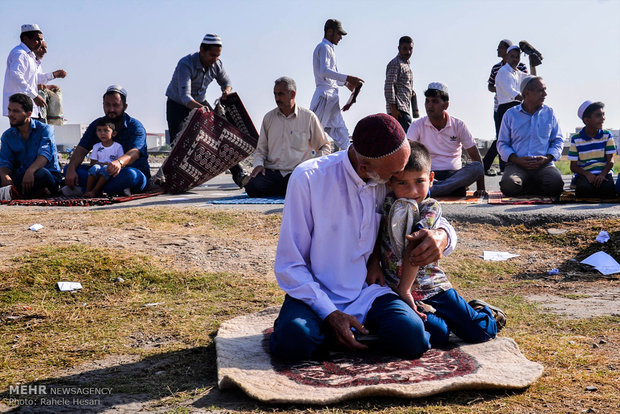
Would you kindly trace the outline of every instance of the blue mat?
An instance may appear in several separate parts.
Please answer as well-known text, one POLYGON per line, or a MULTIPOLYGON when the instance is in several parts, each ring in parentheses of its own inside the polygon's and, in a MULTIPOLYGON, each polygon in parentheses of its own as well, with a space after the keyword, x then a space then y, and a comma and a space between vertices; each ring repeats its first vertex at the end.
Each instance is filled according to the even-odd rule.
POLYGON ((246 194, 242 195, 211 200, 206 202, 208 204, 284 204, 284 197, 278 196, 267 197, 261 198, 251 198, 246 194))

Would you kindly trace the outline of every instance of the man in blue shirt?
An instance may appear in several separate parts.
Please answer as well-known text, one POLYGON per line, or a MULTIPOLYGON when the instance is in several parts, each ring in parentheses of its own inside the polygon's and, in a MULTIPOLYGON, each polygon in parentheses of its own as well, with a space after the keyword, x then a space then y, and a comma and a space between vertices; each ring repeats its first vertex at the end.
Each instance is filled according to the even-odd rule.
POLYGON ((143 192, 147 185, 147 180, 150 176, 146 138, 146 132, 141 122, 125 113, 127 93, 121 85, 110 85, 103 96, 103 106, 105 117, 99 118, 91 123, 73 152, 65 173, 65 180, 68 187, 73 190, 78 185, 85 190, 89 165, 80 165, 85 157, 99 140, 96 134, 96 125, 98 120, 104 118, 109 122, 114 123, 117 131, 114 141, 120 143, 125 151, 124 155, 109 164, 107 170, 112 178, 107 182, 103 189, 106 194, 111 195, 138 193, 143 192))
POLYGON ((541 77, 533 76, 527 76, 521 81, 520 90, 523 97, 523 103, 508 110, 503 117, 497 145, 497 149, 502 159, 507 162, 505 172, 500 182, 500 189, 507 196, 518 196, 526 194, 536 194, 550 196, 559 196, 563 189, 564 184, 560 171, 554 166, 553 162, 561 157, 563 146, 563 136, 553 110, 544 104, 546 94, 546 87, 541 77))
POLYGON ((0 183, 2 187, 9 186, 14 186, 21 195, 48 196, 57 193, 61 177, 53 129, 49 126, 31 118, 33 110, 33 101, 29 96, 20 93, 9 96, 8 111, 8 116, 11 127, 3 133, 0 139, 0 183))
MULTIPOLYGON (((166 92, 168 99, 166 105, 166 115, 170 140, 172 145, 181 129, 181 125, 192 109, 199 108, 211 109, 206 99, 207 89, 210 83, 215 79, 220 86, 222 92, 221 99, 225 100, 232 89, 230 80, 219 58, 222 48, 221 38, 215 34, 206 34, 203 39, 198 52, 183 57, 178 62, 166 92)), ((249 176, 245 175, 241 167, 238 163, 230 169, 235 183, 241 187, 249 181, 249 176)))

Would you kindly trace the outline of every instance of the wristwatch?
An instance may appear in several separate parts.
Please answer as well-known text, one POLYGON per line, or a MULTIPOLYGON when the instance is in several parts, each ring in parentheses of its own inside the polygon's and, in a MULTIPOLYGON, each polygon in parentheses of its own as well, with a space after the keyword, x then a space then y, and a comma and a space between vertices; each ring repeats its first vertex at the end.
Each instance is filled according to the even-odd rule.
POLYGON ((120 158, 116 160, 119 162, 119 163, 122 169, 124 167, 124 163, 120 158))

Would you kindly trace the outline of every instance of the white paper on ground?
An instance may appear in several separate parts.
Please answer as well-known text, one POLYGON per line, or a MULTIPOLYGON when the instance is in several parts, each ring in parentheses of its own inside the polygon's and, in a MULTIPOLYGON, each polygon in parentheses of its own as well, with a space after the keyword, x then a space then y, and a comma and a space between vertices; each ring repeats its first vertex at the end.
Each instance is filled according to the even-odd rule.
POLYGON ((57 282, 58 289, 63 292, 68 291, 70 291, 82 289, 82 286, 80 282, 76 282, 60 281, 62 282, 57 282))
POLYGON ((180 197, 176 198, 170 198, 166 200, 168 201, 180 201, 187 200, 190 198, 184 197, 180 197))
POLYGON ((604 275, 607 275, 616 273, 620 273, 620 264, 611 256, 604 252, 600 251, 593 254, 581 261, 581 263, 590 265, 599 271, 604 275))
POLYGON ((485 261, 502 261, 507 260, 514 257, 518 257, 520 255, 516 254, 512 254, 507 252, 489 251, 484 251, 484 255, 482 256, 485 261))
POLYGON ((610 238, 609 234, 605 231, 601 231, 597 237, 596 236, 596 241, 602 243, 606 243, 610 238))
POLYGON ((37 231, 43 228, 44 226, 38 223, 35 224, 33 224, 30 228, 29 226, 29 230, 33 231, 37 231))

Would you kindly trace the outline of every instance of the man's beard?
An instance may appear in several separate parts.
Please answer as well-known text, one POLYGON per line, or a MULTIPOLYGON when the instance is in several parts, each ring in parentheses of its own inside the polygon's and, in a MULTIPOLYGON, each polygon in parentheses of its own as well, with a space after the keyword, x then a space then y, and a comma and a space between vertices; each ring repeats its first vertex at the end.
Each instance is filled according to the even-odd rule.
POLYGON ((112 118, 108 115, 105 116, 105 120, 110 122, 113 123, 119 122, 119 121, 123 119, 124 113, 124 111, 122 112, 113 118, 112 118))
POLYGON ((26 119, 25 119, 21 121, 17 121, 14 123, 10 121, 9 122, 10 126, 13 127, 17 128, 22 126, 26 124, 26 119))
POLYGON ((386 184, 388 180, 389 179, 381 179, 379 175, 376 172, 372 171, 367 171, 367 174, 369 178, 369 181, 378 184, 386 184))

